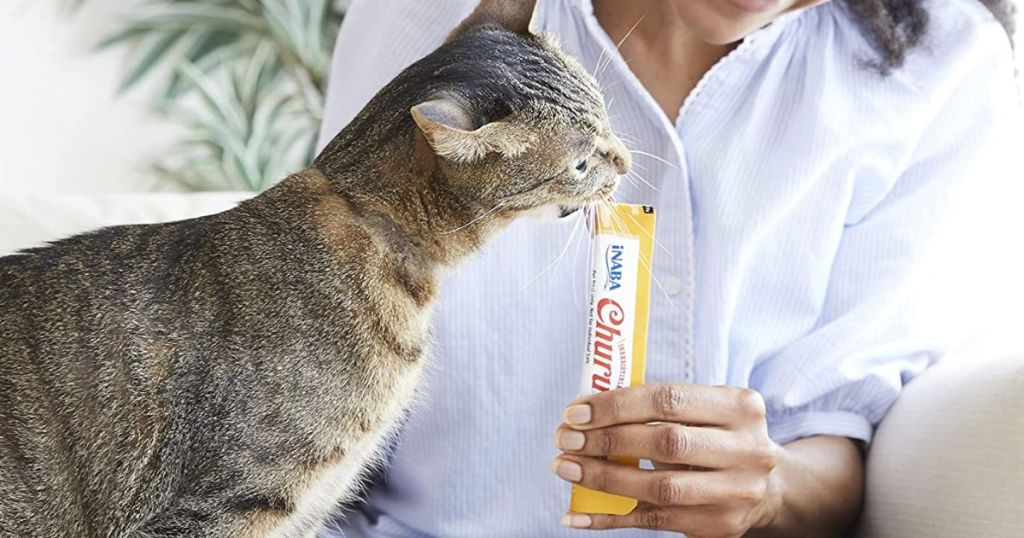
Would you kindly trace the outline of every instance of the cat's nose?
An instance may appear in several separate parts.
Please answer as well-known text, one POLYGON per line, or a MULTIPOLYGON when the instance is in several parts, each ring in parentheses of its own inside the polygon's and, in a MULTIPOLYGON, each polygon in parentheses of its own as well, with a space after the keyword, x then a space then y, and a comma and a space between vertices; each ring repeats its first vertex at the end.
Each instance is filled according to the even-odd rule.
POLYGON ((622 141, 612 133, 604 153, 614 165, 618 174, 623 175, 627 174, 630 170, 632 165, 632 160, 631 153, 622 141))

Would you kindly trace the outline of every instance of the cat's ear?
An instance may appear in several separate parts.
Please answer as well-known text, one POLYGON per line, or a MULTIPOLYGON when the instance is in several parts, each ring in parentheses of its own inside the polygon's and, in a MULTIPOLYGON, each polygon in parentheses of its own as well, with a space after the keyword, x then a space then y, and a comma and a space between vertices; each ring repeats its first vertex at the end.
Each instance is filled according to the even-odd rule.
POLYGON ((458 103, 449 99, 436 99, 414 106, 411 110, 413 119, 437 155, 457 162, 471 162, 482 158, 487 152, 487 147, 475 132, 477 128, 473 123, 473 117, 458 103))
POLYGON ((539 33, 537 18, 539 0, 482 0, 475 9, 454 31, 450 33, 446 41, 452 41, 465 32, 476 27, 487 24, 497 24, 515 33, 526 35, 539 33))
POLYGON ((438 156, 457 162, 470 163, 483 159, 489 152, 499 152, 506 156, 516 156, 522 153, 529 147, 530 139, 527 133, 522 133, 507 122, 497 121, 478 126, 474 121, 474 116, 462 105, 453 99, 439 98, 416 105, 411 110, 412 117, 434 151, 438 156))

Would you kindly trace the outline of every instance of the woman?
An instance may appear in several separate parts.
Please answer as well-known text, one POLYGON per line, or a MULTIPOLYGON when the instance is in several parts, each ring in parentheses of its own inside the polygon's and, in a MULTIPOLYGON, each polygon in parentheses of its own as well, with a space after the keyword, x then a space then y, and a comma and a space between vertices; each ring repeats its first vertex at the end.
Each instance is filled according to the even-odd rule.
MULTIPOLYGON (((613 536, 644 536, 643 528, 684 532, 691 536, 837 535, 856 521, 863 487, 863 449, 904 383, 921 371, 960 335, 957 313, 940 308, 960 286, 942 256, 956 248, 967 198, 994 191, 1010 172, 997 167, 1013 136, 1010 118, 1017 103, 1010 43, 994 12, 1009 26, 1008 3, 970 0, 544 0, 539 5, 538 23, 593 72, 603 86, 616 130, 633 146, 638 177, 625 183, 617 199, 657 206, 658 228, 648 358, 648 386, 573 401, 584 345, 583 271, 578 220, 516 224, 481 257, 452 276, 436 315, 436 369, 426 382, 424 402, 410 415, 383 481, 372 488, 367 504, 340 524, 348 536, 547 536, 572 534, 561 525, 587 529, 623 528, 613 536), (642 504, 630 516, 567 515, 568 481, 639 498, 642 504), (605 455, 631 455, 654 461, 656 470, 628 469, 603 460, 605 455)), ((338 43, 322 140, 327 141, 398 71, 433 48, 474 6, 475 0, 363 2, 353 3, 338 43)))

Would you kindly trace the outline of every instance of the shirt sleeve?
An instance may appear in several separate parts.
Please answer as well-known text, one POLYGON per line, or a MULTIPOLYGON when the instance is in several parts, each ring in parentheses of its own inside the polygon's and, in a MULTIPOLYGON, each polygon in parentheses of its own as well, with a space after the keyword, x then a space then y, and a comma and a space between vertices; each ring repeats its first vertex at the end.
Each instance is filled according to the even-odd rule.
POLYGON ((354 0, 348 9, 335 45, 329 77, 324 115, 317 145, 319 151, 343 128, 349 123, 375 94, 404 69, 442 44, 449 32, 471 12, 476 2, 472 0, 354 0))
POLYGON ((843 436, 870 442, 873 431, 909 380, 969 337, 972 322, 980 321, 984 300, 978 286, 999 281, 1000 236, 1011 229, 1010 190, 1019 189, 1021 167, 1013 156, 1021 151, 1020 117, 1012 57, 1004 33, 981 33, 970 56, 949 66, 951 73, 943 87, 920 98, 934 100, 931 118, 899 177, 877 203, 848 217, 833 264, 823 308, 814 329, 755 367, 750 384, 764 395, 767 404, 769 434, 780 443, 815 435, 843 436))

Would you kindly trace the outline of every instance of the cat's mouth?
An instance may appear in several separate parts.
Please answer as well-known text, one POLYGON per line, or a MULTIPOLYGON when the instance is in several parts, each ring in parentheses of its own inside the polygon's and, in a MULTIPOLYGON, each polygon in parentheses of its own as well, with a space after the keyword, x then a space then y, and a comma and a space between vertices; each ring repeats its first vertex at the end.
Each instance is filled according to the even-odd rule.
POLYGON ((581 209, 584 206, 573 206, 571 207, 563 205, 559 205, 559 218, 564 218, 572 215, 581 209))
POLYGON ((578 211, 590 205, 603 201, 610 202, 612 195, 619 185, 620 179, 616 177, 613 181, 606 184, 594 194, 588 198, 577 203, 569 204, 561 204, 558 206, 559 212, 559 218, 564 218, 572 215, 578 211))

